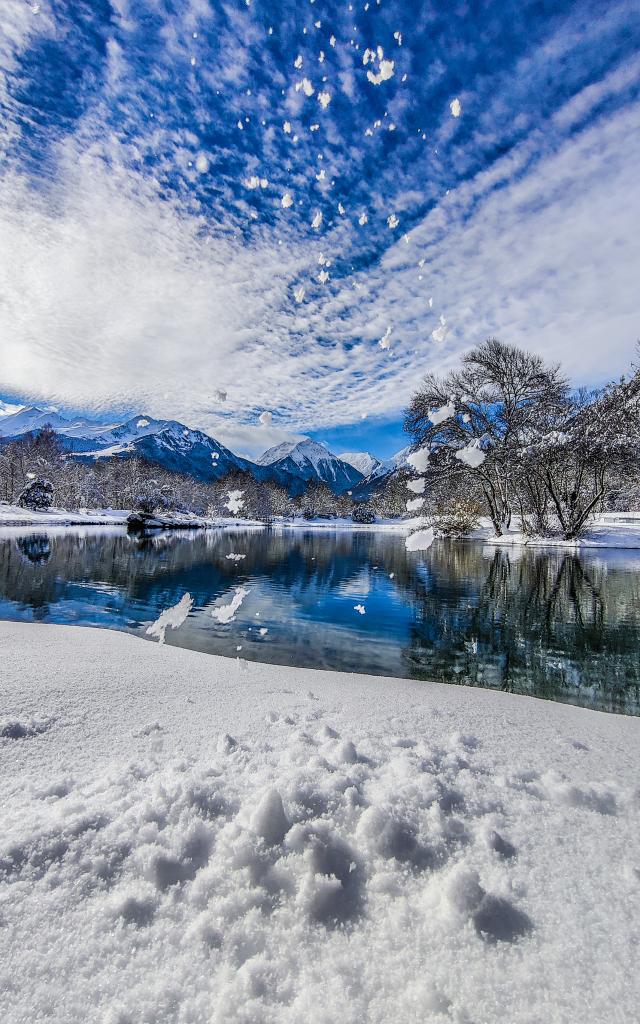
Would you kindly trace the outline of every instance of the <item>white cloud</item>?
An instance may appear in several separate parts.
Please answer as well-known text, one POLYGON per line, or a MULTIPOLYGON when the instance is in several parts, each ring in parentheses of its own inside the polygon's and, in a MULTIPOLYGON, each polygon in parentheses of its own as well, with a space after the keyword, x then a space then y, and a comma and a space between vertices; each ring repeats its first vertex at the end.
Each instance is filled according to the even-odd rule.
MULTIPOLYGON (((326 217, 323 246, 334 257, 330 289, 315 282, 317 254, 309 243, 311 210, 294 208, 292 193, 302 197, 305 182, 293 172, 274 194, 275 225, 259 225, 247 243, 225 213, 206 215, 196 202, 171 200, 126 167, 113 140, 102 140, 110 168, 74 139, 59 150, 59 183, 37 192, 8 169, 0 183, 0 360, 6 394, 102 411, 115 407, 179 418, 242 451, 263 450, 268 430, 255 424, 261 408, 277 408, 281 432, 269 427, 269 441, 402 410, 423 371, 448 369, 466 348, 492 334, 560 360, 578 382, 595 383, 622 370, 631 358, 639 330, 636 298, 640 243, 635 223, 640 213, 640 106, 622 107, 559 145, 534 132, 504 157, 441 198, 421 222, 412 223, 409 246, 383 227, 386 209, 375 197, 353 196, 350 218, 326 217), (362 271, 351 272, 342 257, 353 242, 373 238, 380 225, 385 235, 379 257, 362 271), (389 359, 381 359, 378 344, 389 322, 402 343, 389 359), (302 278, 310 282, 303 307, 291 302, 293 284, 302 278), (424 286, 417 282, 416 263, 424 257, 424 286), (222 409, 216 391, 228 394, 222 409)), ((557 116, 562 123, 578 124, 583 113, 629 79, 608 80, 557 116)), ((195 161, 202 144, 194 135, 175 147, 175 161, 195 161)), ((414 198, 392 200, 405 226, 414 198)), ((336 175, 348 169, 348 155, 336 159, 336 175)), ((208 181, 190 168, 195 188, 208 181)), ((278 126, 273 133, 289 148, 278 126)))

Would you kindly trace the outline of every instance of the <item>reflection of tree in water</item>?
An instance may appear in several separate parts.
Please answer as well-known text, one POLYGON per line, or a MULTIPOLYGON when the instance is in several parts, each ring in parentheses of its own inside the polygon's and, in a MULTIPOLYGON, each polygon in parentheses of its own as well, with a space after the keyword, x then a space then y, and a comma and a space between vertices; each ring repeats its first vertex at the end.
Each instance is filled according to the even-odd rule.
POLYGON ((552 698, 621 709, 629 702, 639 703, 640 661, 637 654, 640 629, 640 576, 631 573, 611 571, 605 561, 585 560, 573 553, 529 550, 482 549, 477 544, 436 544, 430 551, 418 597, 417 612, 407 656, 410 671, 424 678, 441 679, 552 698))
POLYGON ((36 534, 25 537, 21 537, 17 539, 16 544, 18 549, 25 558, 34 565, 41 565, 47 562, 51 556, 51 549, 49 538, 45 535, 39 535, 36 534))

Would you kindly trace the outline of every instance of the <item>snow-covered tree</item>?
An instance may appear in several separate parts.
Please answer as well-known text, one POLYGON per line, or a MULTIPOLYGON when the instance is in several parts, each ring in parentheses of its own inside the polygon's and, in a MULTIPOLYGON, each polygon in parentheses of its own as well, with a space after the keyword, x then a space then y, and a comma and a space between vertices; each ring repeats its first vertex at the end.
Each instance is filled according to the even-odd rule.
POLYGON ((546 412, 561 407, 568 397, 568 387, 557 366, 546 366, 540 357, 491 338, 463 356, 461 369, 452 371, 442 379, 429 374, 412 400, 405 419, 405 427, 413 437, 415 450, 427 456, 432 476, 471 478, 479 485, 487 512, 499 537, 509 526, 516 503, 516 481, 521 457, 531 435, 546 412))
POLYGON ((354 506, 352 516, 353 522, 359 524, 371 524, 375 522, 375 515, 370 505, 364 501, 354 506))
POLYGON ((313 480, 308 485, 301 499, 301 505, 302 515, 307 519, 312 519, 317 517, 328 518, 332 518, 336 516, 336 497, 326 485, 318 481, 313 480))
POLYGON ((47 510, 53 503, 54 489, 52 483, 44 477, 35 477, 25 485, 18 498, 18 504, 22 507, 28 508, 34 510, 47 510))

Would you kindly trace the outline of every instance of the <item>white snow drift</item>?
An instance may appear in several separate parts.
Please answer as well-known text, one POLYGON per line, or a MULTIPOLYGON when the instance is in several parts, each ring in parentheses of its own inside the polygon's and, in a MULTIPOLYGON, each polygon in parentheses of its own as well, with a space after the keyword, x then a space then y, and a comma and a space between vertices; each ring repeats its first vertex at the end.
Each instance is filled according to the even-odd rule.
POLYGON ((250 1024, 410 1024, 414 1022, 600 1024, 635 1020, 638 1001, 637 924, 640 907, 640 794, 636 775, 640 721, 500 693, 440 685, 234 662, 102 630, 3 622, 0 626, 3 726, 0 730, 0 986, 3 1024, 50 1020, 60 1024, 250 1024))

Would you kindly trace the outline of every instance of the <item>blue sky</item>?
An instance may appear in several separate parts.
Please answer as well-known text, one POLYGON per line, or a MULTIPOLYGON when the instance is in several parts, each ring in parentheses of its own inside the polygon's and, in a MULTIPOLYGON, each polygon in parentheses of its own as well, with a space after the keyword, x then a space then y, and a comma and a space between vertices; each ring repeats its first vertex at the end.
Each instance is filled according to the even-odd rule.
POLYGON ((640 333, 637 284, 640 268, 640 10, 636 3, 544 2, 425 3, 371 0, 367 3, 126 0, 8 1, 0 11, 0 393, 7 400, 38 401, 104 418, 140 410, 205 428, 235 449, 252 455, 285 437, 309 434, 338 450, 368 448, 384 458, 403 445, 400 416, 422 373, 452 367, 467 348, 493 334, 561 361, 576 384, 597 384, 626 369, 640 333))

